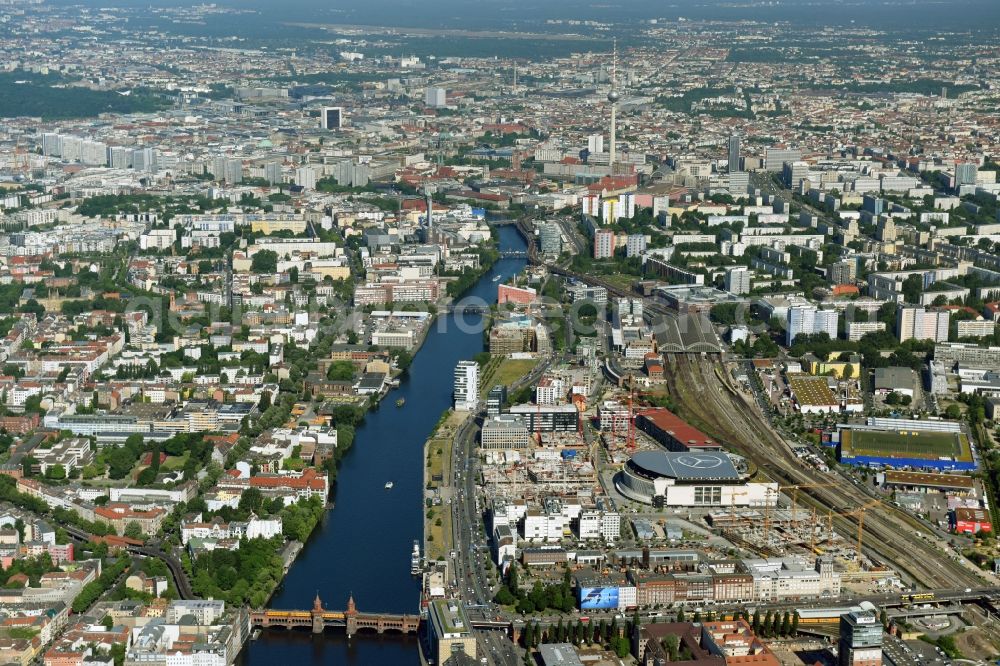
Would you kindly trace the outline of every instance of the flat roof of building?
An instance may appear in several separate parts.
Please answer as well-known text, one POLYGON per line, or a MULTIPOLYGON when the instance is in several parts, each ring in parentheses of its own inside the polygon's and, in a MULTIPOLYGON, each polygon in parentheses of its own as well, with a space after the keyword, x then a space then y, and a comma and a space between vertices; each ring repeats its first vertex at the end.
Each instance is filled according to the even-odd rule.
POLYGON ((971 490, 974 486, 974 481, 972 477, 963 475, 953 474, 926 473, 890 470, 885 472, 885 483, 926 487, 971 490))
POLYGON ((470 624, 460 601, 445 599, 436 599, 431 601, 430 608, 431 621, 438 633, 438 637, 453 637, 459 634, 468 634, 471 630, 470 624))
POLYGON ((836 406, 838 403, 833 393, 828 386, 826 378, 793 373, 788 375, 788 382, 794 396, 800 405, 836 406))
POLYGON ((539 646, 539 652, 544 666, 583 666, 583 663, 580 659, 573 645, 566 643, 561 643, 557 644, 543 644, 539 646))
POLYGON ((720 445, 714 440, 689 424, 682 419, 665 408, 652 408, 638 412, 638 416, 643 417, 657 428, 671 435, 678 441, 692 447, 711 447, 716 448, 720 445))
POLYGON ((643 451, 636 454, 630 459, 630 463, 654 475, 682 480, 702 481, 715 480, 735 481, 739 479, 739 475, 729 456, 720 452, 665 452, 643 451))

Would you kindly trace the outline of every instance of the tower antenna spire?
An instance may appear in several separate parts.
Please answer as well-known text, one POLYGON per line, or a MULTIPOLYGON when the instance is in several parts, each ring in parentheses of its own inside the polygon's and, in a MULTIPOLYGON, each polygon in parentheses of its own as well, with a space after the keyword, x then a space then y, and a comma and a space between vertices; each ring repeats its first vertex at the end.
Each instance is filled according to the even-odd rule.
POLYGON ((619 98, 619 94, 617 90, 617 39, 615 38, 613 42, 613 57, 611 75, 611 88, 608 94, 608 100, 611 106, 611 119, 610 136, 609 159, 609 169, 610 175, 614 176, 614 168, 616 157, 617 125, 616 111, 619 98))

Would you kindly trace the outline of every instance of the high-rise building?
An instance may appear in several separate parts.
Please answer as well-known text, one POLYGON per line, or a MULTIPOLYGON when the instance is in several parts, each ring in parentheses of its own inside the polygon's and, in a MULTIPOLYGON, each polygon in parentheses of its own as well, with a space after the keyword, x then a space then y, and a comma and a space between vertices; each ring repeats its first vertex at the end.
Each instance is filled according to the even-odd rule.
POLYGON ((730 174, 740 171, 740 152, 741 146, 739 136, 734 134, 729 137, 728 142, 728 170, 730 174))
POLYGON ((948 310, 928 311, 921 307, 900 307, 897 311, 897 335, 900 343, 909 339, 926 340, 932 340, 936 342, 944 342, 948 341, 949 325, 949 314, 948 310))
POLYGON ((343 107, 325 107, 321 109, 321 128, 327 130, 335 130, 342 128, 343 116, 343 107))
POLYGON ((447 106, 446 94, 447 96, 446 89, 438 87, 428 87, 425 92, 425 105, 432 108, 439 108, 447 106))
POLYGON ((224 182, 228 184, 239 184, 242 180, 242 164, 241 160, 220 156, 213 159, 212 173, 215 180, 224 182))
POLYGON ((490 389, 487 395, 486 404, 488 416, 496 416, 500 414, 504 405, 507 401, 507 388, 504 384, 499 384, 490 389))
POLYGON ((111 168, 120 169, 125 169, 130 166, 131 158, 131 150, 123 146, 112 146, 108 148, 108 164, 111 168))
POLYGON ((315 190, 317 178, 315 169, 309 167, 300 167, 296 169, 295 178, 295 184, 307 190, 315 190))
POLYGON ((862 210, 870 213, 874 216, 881 215, 884 211, 885 201, 876 195, 870 194, 864 194, 862 202, 862 210))
POLYGON ((737 199, 744 196, 748 193, 750 186, 750 173, 738 171, 728 173, 728 188, 730 195, 737 199))
POLYGON ((745 266, 736 266, 726 270, 725 279, 725 290, 733 294, 745 294, 750 292, 750 276, 749 269, 745 266))
POLYGON ((278 184, 282 182, 282 164, 275 162, 265 164, 265 178, 269 184, 274 185, 278 184))
POLYGON ((459 411, 476 411, 478 404, 479 380, 479 364, 474 361, 460 361, 457 365, 454 372, 454 410, 459 411))
POLYGON ((596 229, 594 239, 594 259, 604 259, 613 257, 615 241, 614 232, 610 229, 596 229))
POLYGON ((839 647, 838 654, 840 666, 880 666, 882 662, 882 649, 883 627, 873 610, 857 610, 841 616, 839 628, 839 647))
POLYGON ((630 258, 642 256, 646 249, 646 236, 643 234, 631 234, 627 236, 626 243, 626 256, 630 258))
POLYGON ((955 166, 955 188, 957 189, 963 185, 974 185, 976 182, 976 176, 978 171, 978 167, 974 162, 957 162, 955 166))
POLYGON ((891 243, 895 242, 897 238, 897 234, 893 218, 888 216, 881 216, 878 221, 876 229, 876 236, 881 242, 891 243))
POLYGON ((809 166, 806 162, 798 161, 793 162, 785 162, 782 168, 783 178, 787 187, 792 188, 798 188, 803 180, 809 179, 809 166))
POLYGON ((837 339, 838 313, 834 310, 821 310, 813 306, 795 306, 788 309, 787 319, 786 344, 790 346, 799 334, 810 334, 827 333, 831 339, 837 339))
POLYGON ((785 162, 795 162, 801 160, 802 154, 801 149, 790 149, 768 148, 765 151, 764 166, 765 170, 772 172, 781 172, 785 162))
POLYGON ((588 143, 587 150, 592 155, 604 152, 604 140, 603 135, 599 134, 588 135, 588 143))
POLYGON ((828 273, 828 281, 834 285, 848 284, 855 281, 857 272, 857 264, 855 260, 848 259, 833 263, 829 268, 828 273))
POLYGON ((562 252, 562 239, 560 229, 558 224, 553 222, 549 222, 541 225, 539 233, 540 250, 543 254, 555 256, 562 252))

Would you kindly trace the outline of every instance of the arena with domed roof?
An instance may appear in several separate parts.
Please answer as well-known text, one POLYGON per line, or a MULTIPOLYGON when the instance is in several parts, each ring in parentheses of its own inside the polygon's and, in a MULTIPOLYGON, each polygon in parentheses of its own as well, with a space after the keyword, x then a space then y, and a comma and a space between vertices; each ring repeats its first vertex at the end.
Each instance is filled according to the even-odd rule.
POLYGON ((697 452, 643 451, 633 455, 615 477, 615 487, 624 496, 635 501, 656 506, 703 507, 762 506, 777 504, 778 484, 749 482, 739 470, 746 469, 739 458, 721 451, 697 452))

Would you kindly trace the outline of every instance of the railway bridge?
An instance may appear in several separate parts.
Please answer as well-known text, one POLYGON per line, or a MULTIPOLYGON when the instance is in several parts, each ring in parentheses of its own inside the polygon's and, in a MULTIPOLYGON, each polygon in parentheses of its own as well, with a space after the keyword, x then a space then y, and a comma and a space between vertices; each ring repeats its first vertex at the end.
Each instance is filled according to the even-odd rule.
POLYGON ((416 615, 406 615, 375 613, 362 613, 357 610, 353 596, 349 597, 346 610, 333 610, 325 609, 318 593, 311 610, 290 610, 268 609, 253 610, 250 614, 251 626, 263 628, 308 629, 317 634, 323 633, 328 627, 344 628, 348 637, 363 630, 381 634, 387 631, 394 631, 407 634, 416 634, 420 625, 420 617, 416 615))

